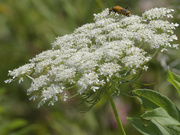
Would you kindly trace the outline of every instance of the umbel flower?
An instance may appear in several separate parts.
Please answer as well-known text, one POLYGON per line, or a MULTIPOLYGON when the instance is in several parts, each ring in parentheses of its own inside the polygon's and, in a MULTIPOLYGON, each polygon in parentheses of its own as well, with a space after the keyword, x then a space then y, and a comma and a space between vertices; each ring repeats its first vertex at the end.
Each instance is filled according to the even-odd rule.
POLYGON ((86 24, 78 28, 71 34, 56 38, 56 41, 52 45, 52 49, 43 52, 39 54, 34 58, 30 59, 28 64, 22 66, 9 72, 9 76, 13 77, 4 82, 9 83, 16 79, 19 79, 19 83, 23 81, 26 76, 32 80, 30 88, 27 90, 27 94, 30 95, 32 100, 39 99, 38 108, 46 102, 50 105, 54 105, 55 102, 59 100, 64 100, 64 101, 77 95, 81 97, 85 100, 91 97, 98 97, 91 101, 96 102, 112 85, 119 92, 121 84, 124 80, 131 80, 139 75, 140 71, 145 70, 148 68, 146 64, 151 60, 157 50, 165 51, 169 48, 177 48, 179 44, 173 44, 173 41, 178 39, 177 38, 173 31, 178 27, 177 23, 171 23, 163 18, 172 18, 173 9, 159 8, 154 8, 147 11, 140 16, 134 15, 128 17, 115 13, 111 13, 109 16, 109 9, 106 9, 100 13, 94 15, 94 23, 86 24))

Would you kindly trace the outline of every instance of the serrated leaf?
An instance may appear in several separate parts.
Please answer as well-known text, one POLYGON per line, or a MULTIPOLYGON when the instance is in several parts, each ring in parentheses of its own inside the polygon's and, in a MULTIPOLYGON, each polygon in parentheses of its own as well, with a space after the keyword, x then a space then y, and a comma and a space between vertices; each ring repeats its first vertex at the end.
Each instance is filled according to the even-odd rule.
POLYGON ((161 108, 156 108, 158 109, 153 109, 155 110, 145 112, 143 115, 141 115, 142 118, 148 120, 154 120, 162 125, 167 126, 180 126, 180 122, 170 116, 165 110, 161 108))
POLYGON ((134 127, 141 133, 144 135, 164 135, 156 125, 150 121, 148 124, 149 125, 145 125, 139 118, 127 118, 129 122, 131 122, 134 127))
POLYGON ((149 102, 150 105, 153 104, 157 106, 162 108, 167 111, 168 114, 173 118, 178 120, 179 122, 180 120, 179 111, 177 107, 166 97, 159 93, 155 91, 146 89, 137 89, 139 90, 134 90, 133 93, 134 95, 138 96, 139 100, 140 98, 142 103, 146 102, 146 104, 142 104, 146 109, 146 105, 147 107, 149 102))
POLYGON ((147 123, 147 121, 145 125, 139 118, 127 118, 138 131, 144 135, 179 135, 180 131, 180 127, 178 126, 168 126, 164 125, 157 121, 152 119, 147 123))
POLYGON ((180 126, 168 126, 169 129, 173 132, 175 133, 173 134, 179 135, 180 133, 180 126))
MULTIPOLYGON (((151 120, 151 121, 155 126, 156 124, 156 127, 160 130, 163 135, 173 135, 171 131, 167 130, 166 126, 162 125, 156 121, 155 120, 151 120)), ((157 133, 157 135, 158 135, 158 134, 157 133)))
POLYGON ((167 76, 167 81, 168 81, 175 87, 179 94, 180 96, 180 76, 172 72, 168 69, 167 72, 168 73, 167 76))

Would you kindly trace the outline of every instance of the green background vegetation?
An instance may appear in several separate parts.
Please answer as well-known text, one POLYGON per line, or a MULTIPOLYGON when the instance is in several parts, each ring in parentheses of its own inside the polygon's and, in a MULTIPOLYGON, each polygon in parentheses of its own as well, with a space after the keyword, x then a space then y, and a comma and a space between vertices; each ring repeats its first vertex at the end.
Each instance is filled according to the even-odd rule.
MULTIPOLYGON (((20 86, 17 81, 10 84, 5 84, 4 80, 8 79, 8 70, 11 70, 27 63, 29 59, 34 57, 37 54, 45 50, 51 49, 51 44, 57 36, 61 36, 73 32, 78 27, 87 23, 93 22, 93 14, 101 11, 102 9, 111 7, 117 5, 124 7, 128 7, 133 14, 141 15, 141 13, 153 7, 163 7, 172 8, 175 10, 173 22, 176 22, 180 24, 180 2, 177 0, 17 0, 1 0, 0 3, 0 71, 0 134, 3 135, 118 135, 118 128, 109 103, 105 97, 88 112, 84 113, 77 111, 75 107, 71 105, 71 102, 62 103, 58 102, 53 106, 49 107, 45 105, 38 109, 37 108, 37 102, 29 101, 25 90, 30 86, 30 82, 27 80, 23 83, 20 86)), ((180 50, 172 50, 162 54, 157 54, 158 58, 153 60, 149 65, 149 69, 147 72, 143 73, 140 79, 144 83, 151 83, 156 82, 156 84, 148 87, 159 91, 167 96, 180 108, 180 101, 177 92, 172 85, 166 81, 166 73, 167 65, 169 65, 172 71, 180 75, 180 65, 179 61, 180 57, 180 50)), ((115 101, 127 134, 140 135, 125 119, 126 116, 133 117, 139 116, 143 111, 137 100, 126 97, 118 97, 115 101)), ((180 37, 180 30, 179 27, 176 31, 177 36, 180 37)))

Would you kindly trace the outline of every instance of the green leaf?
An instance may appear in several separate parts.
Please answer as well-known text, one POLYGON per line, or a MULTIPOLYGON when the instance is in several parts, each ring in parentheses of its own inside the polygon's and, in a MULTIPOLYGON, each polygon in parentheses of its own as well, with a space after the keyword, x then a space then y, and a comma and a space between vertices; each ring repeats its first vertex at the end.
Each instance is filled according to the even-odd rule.
POLYGON ((137 97, 140 102, 146 111, 147 110, 152 110, 158 108, 158 105, 154 104, 156 103, 151 102, 147 99, 143 97, 139 98, 140 97, 137 97))
POLYGON ((145 112, 143 115, 141 115, 142 118, 148 120, 154 120, 162 125, 169 126, 173 126, 177 125, 175 126, 180 126, 180 122, 170 116, 165 110, 161 108, 156 108, 158 109, 153 109, 155 110, 145 112))
POLYGON ((150 121, 148 124, 149 125, 145 125, 139 118, 127 118, 129 122, 131 122, 134 127, 141 133, 144 135, 164 135, 160 130, 154 123, 150 121))
POLYGON ((179 94, 180 96, 180 76, 172 72, 168 69, 167 80, 175 87, 179 94))
POLYGON ((173 130, 175 134, 176 133, 178 135, 180 134, 180 127, 178 126, 168 126, 168 127, 173 133, 173 130))
POLYGON ((173 118, 178 120, 178 121, 180 120, 179 111, 177 107, 166 97, 157 92, 153 91, 154 90, 142 89, 137 89, 139 90, 134 90, 133 93, 134 95, 138 96, 138 98, 142 103, 142 105, 146 108, 149 104, 153 108, 152 104, 153 105, 157 107, 155 108, 159 108, 160 107, 167 111, 168 114, 173 118))
MULTIPOLYGON (((143 123, 143 121, 142 121, 138 118, 128 118, 128 121, 130 121, 136 129, 144 135, 179 135, 180 131, 180 127, 178 126, 176 126, 177 122, 179 126, 179 124, 176 120, 174 124, 176 124, 172 126, 166 126, 169 125, 167 120, 165 124, 165 121, 159 119, 153 120, 155 119, 149 119, 151 120, 147 122, 147 121, 143 123), (158 121, 159 120, 161 121, 158 121)), ((174 122, 169 123, 172 125, 173 123, 174 122)), ((163 110, 162 107, 161 109, 163 110)), ((155 110, 158 111, 160 110, 155 110)), ((154 117, 156 117, 155 115, 154 117)))
POLYGON ((180 116, 179 109, 175 106, 173 102, 171 102, 168 98, 164 96, 159 93, 152 90, 144 89, 133 90, 133 94, 137 96, 140 101, 145 108, 148 108, 149 111, 145 112, 141 117, 143 121, 142 121, 138 118, 128 118, 128 119, 133 125, 136 129, 144 135, 179 135, 180 133, 180 119, 179 121, 180 116))
MULTIPOLYGON (((162 125, 156 121, 155 120, 151 120, 151 121, 155 126, 156 124, 156 128, 157 126, 159 130, 160 130, 163 135, 173 135, 172 132, 168 130, 166 126, 162 125)), ((157 135, 158 135, 158 134, 157 133, 157 135)))

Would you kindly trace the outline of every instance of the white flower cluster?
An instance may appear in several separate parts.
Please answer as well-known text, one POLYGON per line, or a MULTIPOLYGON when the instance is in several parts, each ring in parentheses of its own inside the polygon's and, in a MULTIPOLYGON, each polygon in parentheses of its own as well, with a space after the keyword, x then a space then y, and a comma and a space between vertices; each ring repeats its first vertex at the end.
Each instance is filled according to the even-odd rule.
POLYGON ((165 16, 169 18, 173 18, 172 14, 170 13, 174 11, 173 9, 159 8, 154 8, 150 10, 149 10, 142 14, 143 18, 150 20, 157 19, 159 19, 165 17, 165 16))
POLYGON ((94 14, 94 23, 86 24, 78 28, 71 34, 58 37, 54 43, 52 43, 52 49, 41 53, 34 58, 30 60, 30 63, 8 72, 12 78, 5 81, 6 83, 10 83, 16 78, 20 78, 20 83, 25 76, 32 80, 31 86, 28 90, 28 95, 33 95, 30 99, 34 100, 38 98, 41 99, 38 106, 40 106, 48 101, 52 105, 59 99, 66 101, 69 95, 68 90, 77 90, 74 94, 81 94, 87 91, 97 91, 106 84, 113 78, 121 78, 126 77, 126 73, 135 74, 140 70, 147 70, 146 63, 150 61, 152 57, 144 48, 154 49, 154 53, 158 48, 163 49, 176 47, 179 45, 171 43, 173 40, 177 40, 177 38, 172 31, 179 25, 162 20, 159 20, 163 17, 173 17, 170 13, 174 10, 163 8, 155 8, 143 13, 142 17, 135 15, 128 17, 120 15, 116 13, 112 13, 108 15, 110 9, 106 9, 98 14, 94 14), (126 72, 122 74, 121 70, 126 72))

